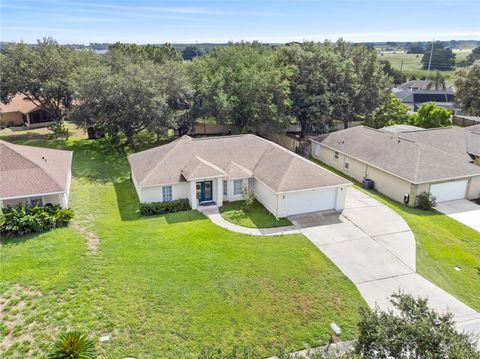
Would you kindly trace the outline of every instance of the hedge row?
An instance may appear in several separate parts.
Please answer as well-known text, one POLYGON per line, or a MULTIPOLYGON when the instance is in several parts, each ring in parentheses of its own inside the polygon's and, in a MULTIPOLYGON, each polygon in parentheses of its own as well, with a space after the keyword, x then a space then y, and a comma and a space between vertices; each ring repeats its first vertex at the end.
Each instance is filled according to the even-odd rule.
POLYGON ((19 204, 14 206, 8 206, 2 209, 0 213, 0 235, 11 238, 17 236, 22 236, 27 234, 47 231, 54 228, 67 226, 69 222, 73 217, 73 211, 70 209, 64 209, 57 205, 50 205, 46 206, 25 204, 19 204))
POLYGON ((190 204, 188 199, 178 199, 173 201, 163 202, 141 203, 140 206, 140 214, 144 216, 156 215, 160 214, 171 213, 190 210, 191 209, 190 204))

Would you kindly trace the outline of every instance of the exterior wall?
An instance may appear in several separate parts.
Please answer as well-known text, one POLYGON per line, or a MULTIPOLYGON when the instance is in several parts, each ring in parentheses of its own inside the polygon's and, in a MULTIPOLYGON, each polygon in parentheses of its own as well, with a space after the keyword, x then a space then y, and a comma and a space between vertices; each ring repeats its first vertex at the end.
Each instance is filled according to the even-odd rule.
MULTIPOLYGON (((227 196, 224 196, 223 200, 226 201, 236 201, 244 199, 242 194, 238 195, 234 195, 234 179, 230 179, 228 180, 227 181, 227 196)), ((248 187, 250 186, 249 179, 247 178, 243 178, 242 181, 242 188, 246 186, 248 187)), ((223 196, 223 178, 222 180, 222 190, 221 192, 223 196)))
POLYGON ((335 209, 338 211, 342 211, 345 207, 346 196, 347 188, 349 186, 341 186, 343 187, 338 187, 337 190, 336 198, 335 209))
MULTIPOLYGON (((145 187, 141 187, 140 190, 141 196, 139 196, 141 202, 147 202, 145 203, 154 202, 159 202, 163 201, 162 186, 145 187)), ((190 187, 188 182, 180 182, 182 183, 172 184, 172 200, 184 198, 190 198, 189 191, 190 187)))
POLYGON ((20 203, 27 203, 32 198, 41 197, 42 203, 43 205, 48 204, 56 205, 60 205, 65 208, 67 205, 66 198, 67 196, 64 192, 59 194, 55 194, 40 196, 34 196, 18 198, 12 199, 0 200, 0 209, 9 205, 12 206, 16 205, 20 203))
POLYGON ((22 126, 23 122, 22 113, 18 112, 10 112, 6 113, 2 113, 0 117, 0 122, 1 122, 6 126, 22 126))
MULTIPOLYGON (((273 214, 277 217, 279 216, 278 209, 278 200, 281 195, 278 195, 266 185, 259 181, 254 179, 253 182, 253 190, 258 201, 273 214)), ((282 197, 282 202, 284 200, 282 197)))
POLYGON ((313 142, 313 149, 312 153, 313 157, 333 167, 360 182, 366 177, 375 181, 375 187, 377 190, 393 200, 403 203, 404 195, 408 193, 410 196, 409 206, 414 204, 416 194, 414 188, 411 183, 393 175, 371 166, 365 163, 339 153, 338 160, 334 158, 335 151, 313 142), (345 157, 348 157, 349 165, 349 169, 344 169, 345 157))
POLYGON ((480 198, 480 176, 475 176, 477 177, 472 177, 469 182, 469 186, 467 190, 467 198, 470 199, 476 199, 480 198))

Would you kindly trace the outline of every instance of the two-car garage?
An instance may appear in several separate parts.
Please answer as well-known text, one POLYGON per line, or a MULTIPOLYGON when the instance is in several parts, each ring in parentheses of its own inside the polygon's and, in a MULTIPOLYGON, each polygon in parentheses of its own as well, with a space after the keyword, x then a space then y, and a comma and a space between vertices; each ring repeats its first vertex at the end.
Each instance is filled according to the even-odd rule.
POLYGON ((467 179, 463 180, 453 181, 434 184, 431 184, 430 188, 430 192, 436 199, 437 203, 455 200, 462 199, 466 198, 466 196, 468 185, 468 180, 467 179))
POLYGON ((290 192, 285 194, 285 215, 287 216, 305 213, 328 210, 337 208, 337 195, 342 195, 341 191, 345 192, 344 188, 334 187, 329 187, 325 188, 290 192))

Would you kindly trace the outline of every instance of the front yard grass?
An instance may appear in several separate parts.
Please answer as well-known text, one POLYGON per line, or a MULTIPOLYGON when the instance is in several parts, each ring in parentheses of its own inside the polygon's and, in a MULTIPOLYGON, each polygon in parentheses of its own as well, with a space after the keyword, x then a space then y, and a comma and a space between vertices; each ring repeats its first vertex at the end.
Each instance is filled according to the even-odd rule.
POLYGON ((288 226, 293 224, 286 218, 281 218, 277 219, 258 201, 256 199, 250 208, 246 208, 244 201, 225 202, 220 209, 220 213, 225 220, 238 225, 251 228, 268 228, 288 226))
POLYGON ((354 183, 354 187, 366 193, 394 210, 402 216, 410 227, 416 237, 416 256, 417 272, 476 310, 480 311, 480 233, 469 227, 435 210, 425 211, 409 207, 394 201, 376 191, 365 190, 359 186, 358 182, 335 169, 318 161, 313 161, 340 175, 346 177, 354 183), (456 266, 461 267, 460 271, 455 270, 456 266))
POLYGON ((358 307, 365 304, 355 286, 303 235, 264 237, 241 235, 216 226, 200 213, 193 211, 161 216, 139 218, 136 193, 129 179, 129 169, 125 155, 114 151, 105 140, 92 141, 74 138, 67 141, 23 140, 19 143, 74 150, 73 175, 70 202, 75 212, 74 222, 70 227, 3 242, 0 248, 0 317, 0 357, 44 357, 49 345, 60 332, 72 329, 82 330, 96 341, 100 358, 117 358, 128 356, 143 358, 196 358, 201 349, 208 346, 227 348, 237 345, 255 349, 259 357, 273 355, 278 348, 298 349, 327 343, 329 335, 329 325, 333 320, 342 327, 342 339, 353 339, 357 333, 358 307), (111 334, 111 341, 99 344, 98 337, 111 334))

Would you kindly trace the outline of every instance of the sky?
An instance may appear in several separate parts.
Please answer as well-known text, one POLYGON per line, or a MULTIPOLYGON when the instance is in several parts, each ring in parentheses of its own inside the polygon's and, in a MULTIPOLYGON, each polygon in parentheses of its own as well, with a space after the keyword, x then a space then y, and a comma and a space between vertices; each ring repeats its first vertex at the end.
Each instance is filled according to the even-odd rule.
POLYGON ((133 42, 141 44, 150 43, 188 43, 205 42, 222 43, 230 41, 250 41, 257 40, 262 42, 281 43, 292 41, 335 39, 341 38, 356 42, 393 41, 414 41, 475 39, 480 41, 480 0, 228 0, 218 1, 180 0, 174 1, 150 0, 0 0, 0 41, 21 41, 32 43, 41 38, 49 36, 61 43, 87 44, 91 42, 133 42))

